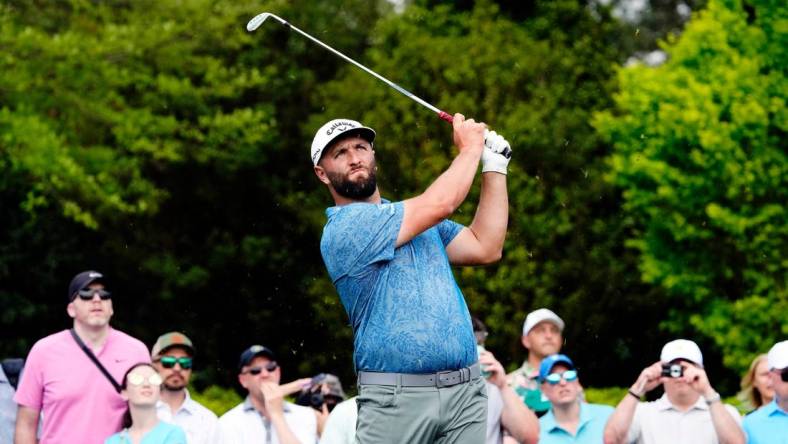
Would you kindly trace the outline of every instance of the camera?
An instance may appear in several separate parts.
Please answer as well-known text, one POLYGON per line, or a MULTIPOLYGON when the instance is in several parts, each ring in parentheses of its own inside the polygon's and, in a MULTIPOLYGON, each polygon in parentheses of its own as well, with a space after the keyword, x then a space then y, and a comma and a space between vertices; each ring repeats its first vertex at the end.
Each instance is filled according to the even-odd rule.
POLYGON ((337 404, 345 399, 345 395, 342 389, 340 381, 336 376, 330 374, 322 373, 313 377, 308 385, 297 396, 295 403, 299 405, 311 407, 318 411, 322 411, 323 404, 327 407, 328 411, 332 411, 337 404))
POLYGON ((662 364, 661 376, 675 378, 679 378, 683 376, 683 366, 674 362, 673 364, 662 364))

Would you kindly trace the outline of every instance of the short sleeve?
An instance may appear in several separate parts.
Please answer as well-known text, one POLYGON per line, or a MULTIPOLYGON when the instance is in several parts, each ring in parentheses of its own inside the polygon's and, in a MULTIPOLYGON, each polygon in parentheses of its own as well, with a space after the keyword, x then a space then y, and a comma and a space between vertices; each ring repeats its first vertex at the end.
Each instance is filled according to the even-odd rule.
POLYGON ((43 400, 43 367, 44 363, 40 349, 40 342, 33 346, 26 360, 14 399, 17 404, 37 410, 41 411, 43 400))
POLYGON ((628 431, 627 438, 627 443, 637 443, 641 434, 641 423, 643 419, 644 411, 646 404, 639 402, 636 406, 632 421, 628 431))
POLYGON ((393 259, 404 212, 404 207, 401 201, 396 203, 372 204, 359 203, 341 207, 332 214, 325 228, 321 242, 321 250, 328 272, 334 282, 346 275, 354 275, 367 266, 374 263, 393 259))
POLYGON ((730 405, 726 404, 724 406, 725 408, 730 414, 733 418, 736 423, 741 427, 742 425, 742 419, 740 414, 736 408, 730 405))
POLYGON ((437 226, 438 231, 444 247, 448 246, 451 242, 462 230, 464 226, 456 222, 446 219, 439 223, 437 226))

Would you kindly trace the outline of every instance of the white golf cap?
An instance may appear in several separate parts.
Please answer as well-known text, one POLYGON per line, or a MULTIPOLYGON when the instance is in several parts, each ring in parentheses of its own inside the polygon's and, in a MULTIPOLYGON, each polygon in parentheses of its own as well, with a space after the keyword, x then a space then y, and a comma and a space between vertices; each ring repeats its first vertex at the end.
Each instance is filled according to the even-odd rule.
POLYGON ((540 308, 528 314, 525 320, 523 328, 523 336, 526 336, 539 322, 548 321, 553 323, 558 327, 560 331, 563 331, 565 325, 563 320, 551 310, 544 308, 540 308))
POLYGON ((311 145, 311 156, 313 165, 317 165, 322 155, 323 150, 333 143, 338 138, 350 132, 356 131, 359 136, 366 140, 371 144, 373 143, 376 135, 375 131, 368 127, 364 126, 358 121, 347 119, 334 119, 324 124, 316 133, 311 145))
POLYGON ((703 359, 701 351, 696 343, 692 341, 684 339, 678 339, 669 342, 664 346, 661 352, 660 359, 663 363, 668 363, 678 359, 683 359, 694 363, 703 368, 703 359))
POLYGON ((768 366, 770 370, 782 370, 788 367, 788 340, 784 340, 777 343, 768 351, 767 360, 768 366))

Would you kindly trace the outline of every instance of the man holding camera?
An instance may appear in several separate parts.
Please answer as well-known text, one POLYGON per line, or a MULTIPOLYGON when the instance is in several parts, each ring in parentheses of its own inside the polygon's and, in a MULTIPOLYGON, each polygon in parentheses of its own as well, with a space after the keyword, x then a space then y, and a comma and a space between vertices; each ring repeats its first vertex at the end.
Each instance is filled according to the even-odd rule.
POLYGON ((741 419, 735 408, 722 403, 720 395, 711 386, 704 370, 702 354, 697 344, 684 338, 668 342, 662 349, 660 361, 644 369, 619 404, 606 425, 604 440, 605 444, 622 443, 654 444, 661 443, 714 444, 718 443, 735 444, 744 444, 746 439, 741 426, 741 419), (639 402, 643 395, 663 384, 665 394, 654 402, 639 402))

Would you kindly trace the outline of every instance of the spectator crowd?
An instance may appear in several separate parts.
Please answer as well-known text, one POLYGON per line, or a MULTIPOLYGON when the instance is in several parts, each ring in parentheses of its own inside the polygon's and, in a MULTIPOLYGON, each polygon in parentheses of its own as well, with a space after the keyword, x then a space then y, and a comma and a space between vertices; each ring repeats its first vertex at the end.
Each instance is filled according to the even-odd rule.
MULTIPOLYGON (((191 397, 188 388, 194 369, 195 345, 187 335, 175 331, 161 334, 149 350, 142 342, 109 326, 113 312, 112 295, 101 272, 87 271, 74 276, 69 286, 66 310, 74 327, 37 340, 25 360, 5 360, 0 368, 0 443, 31 444, 111 443, 178 444, 250 444, 254 443, 349 444, 356 442, 358 397, 347 398, 339 380, 329 373, 285 383, 275 351, 263 345, 252 345, 241 353, 237 365, 237 381, 247 395, 242 402, 219 417, 191 397)), ((658 360, 644 368, 615 408, 586 402, 582 382, 582 365, 561 352, 565 323, 556 313, 543 307, 526 316, 521 341, 528 358, 514 372, 506 374, 500 360, 484 347, 489 332, 479 319, 472 319, 478 352, 479 374, 487 400, 486 443, 567 443, 712 444, 721 443, 788 444, 788 341, 777 342, 767 353, 756 357, 742 381, 742 392, 750 412, 742 418, 737 409, 723 402, 706 373, 702 351, 694 341, 679 338, 664 345, 658 360), (664 394, 652 401, 644 401, 647 394, 661 387, 664 394)), ((388 430, 395 437, 399 430, 388 430)))

